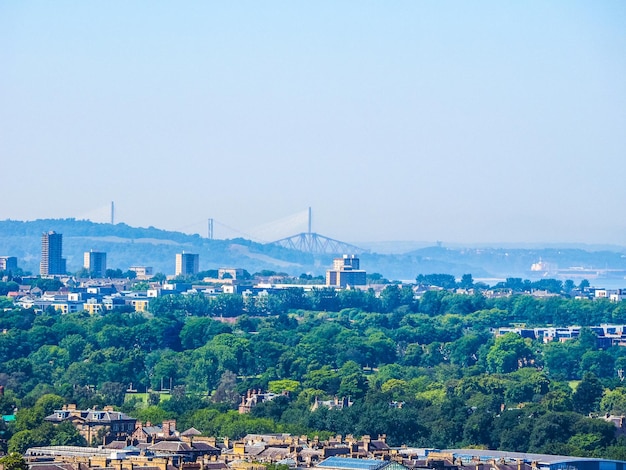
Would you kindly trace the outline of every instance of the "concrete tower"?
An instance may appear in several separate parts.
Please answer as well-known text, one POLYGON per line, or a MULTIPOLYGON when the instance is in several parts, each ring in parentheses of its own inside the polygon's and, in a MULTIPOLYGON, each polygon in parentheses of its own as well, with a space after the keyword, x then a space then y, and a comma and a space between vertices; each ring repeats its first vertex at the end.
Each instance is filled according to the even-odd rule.
POLYGON ((62 256, 62 234, 59 234, 53 231, 42 233, 42 250, 40 268, 40 275, 62 275, 66 273, 66 261, 62 256))

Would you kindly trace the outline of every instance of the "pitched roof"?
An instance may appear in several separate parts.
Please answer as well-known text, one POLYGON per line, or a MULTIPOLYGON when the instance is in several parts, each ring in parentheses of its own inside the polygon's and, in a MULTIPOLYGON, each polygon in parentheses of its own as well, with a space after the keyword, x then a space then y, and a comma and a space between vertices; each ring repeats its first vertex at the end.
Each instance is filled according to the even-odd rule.
POLYGON ((127 445, 126 441, 123 441, 115 440, 104 446, 105 448, 110 449, 124 449, 127 445))
POLYGON ((390 448, 386 443, 385 441, 381 440, 372 440, 369 445, 370 446, 370 450, 378 450, 380 451, 385 450, 389 450, 390 448))
POLYGON ((286 458, 290 453, 288 448, 280 447, 268 447, 260 453, 256 455, 259 457, 272 459, 281 458, 286 458))
POLYGON ((252 445, 245 445, 245 454, 252 456, 256 456, 263 452, 264 451, 266 446, 262 444, 254 444, 252 445))
POLYGON ((76 467, 69 463, 60 463, 46 462, 44 463, 33 463, 29 464, 29 468, 35 470, 76 470, 76 467))
POLYGON ((191 452, 193 449, 186 443, 179 441, 170 441, 164 440, 158 442, 155 444, 148 447, 148 449, 152 451, 175 452, 191 452))
POLYGON ((191 447, 195 450, 207 452, 220 452, 220 449, 205 442, 199 441, 201 442, 192 442, 191 447))
POLYGON ((224 470, 230 468, 223 462, 209 462, 204 464, 204 466, 205 470, 224 470))

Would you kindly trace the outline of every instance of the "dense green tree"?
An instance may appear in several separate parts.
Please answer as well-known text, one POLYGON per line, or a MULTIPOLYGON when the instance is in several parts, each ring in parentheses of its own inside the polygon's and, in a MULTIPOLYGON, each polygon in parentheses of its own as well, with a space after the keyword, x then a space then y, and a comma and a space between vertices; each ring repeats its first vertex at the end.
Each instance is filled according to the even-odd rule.
POLYGON ((216 390, 212 397, 213 401, 217 403, 227 403, 234 405, 238 403, 240 398, 236 388, 236 375, 230 371, 225 371, 222 375, 216 390))
POLYGON ((420 300, 419 307, 419 311, 428 315, 435 316, 446 312, 442 312, 442 300, 446 293, 445 291, 429 290, 423 294, 420 300))
MULTIPOLYGON (((166 417, 176 418, 181 426, 195 426, 207 434, 237 436, 255 429, 269 432, 367 434, 387 433, 390 443, 445 447, 465 445, 486 446, 508 450, 620 454, 607 428, 597 427, 581 419, 589 412, 622 413, 624 399, 617 373, 626 369, 626 353, 619 347, 599 348, 596 334, 584 327, 576 339, 545 344, 510 334, 495 338, 491 329, 519 322, 534 325, 594 324, 624 316, 621 304, 573 299, 534 299, 521 295, 495 299, 440 290, 427 291, 417 303, 410 288, 389 283, 380 299, 372 290, 320 291, 310 294, 296 289, 287 294, 272 294, 256 303, 234 303, 241 312, 253 308, 260 317, 240 316, 234 326, 214 320, 219 309, 230 308, 225 296, 219 303, 209 297, 172 295, 156 299, 149 314, 114 311, 102 315, 39 313, 17 309, 5 311, 0 323, 6 333, 0 336, 0 385, 6 386, 0 405, 9 414, 17 406, 17 421, 9 426, 13 448, 54 443, 73 443, 73 436, 43 421, 43 417, 67 402, 82 408, 115 404, 143 421, 159 422, 166 417), (288 387, 291 396, 264 404, 249 416, 232 419, 227 411, 251 388, 279 392, 288 387), (309 409, 315 398, 328 399, 349 396, 355 405, 343 410, 309 409), (135 388, 165 389, 163 396, 153 391, 147 408, 136 399, 123 399, 130 381, 135 388), (567 382, 581 379, 575 393, 567 382), (316 304, 317 311, 303 310, 316 304)), ((530 281, 519 281, 520 290, 533 285, 530 281)))
POLYGON ((356 399, 363 397, 367 390, 367 380, 362 371, 361 367, 356 363, 352 361, 348 361, 339 369, 339 375, 341 379, 337 394, 342 397, 349 397, 356 399))
POLYGON ((550 391, 543 396, 541 400, 542 405, 549 411, 554 412, 564 412, 573 410, 573 404, 571 390, 561 389, 556 389, 550 391))
POLYGON ((575 413, 569 413, 548 413, 541 416, 536 419, 529 439, 529 444, 528 448, 529 452, 544 453, 550 453, 551 445, 556 444, 565 444, 575 433, 576 424, 580 421, 581 416, 575 413))
POLYGON ((595 375, 591 373, 586 373, 583 378, 577 386, 572 397, 573 401, 574 410, 580 412, 578 413, 586 414, 599 409, 600 400, 601 400, 604 389, 601 383, 595 375))
POLYGON ((99 389, 99 392, 102 397, 103 401, 108 405, 120 406, 123 404, 126 392, 127 385, 117 382, 103 382, 99 389))
POLYGON ((468 367, 474 365, 478 362, 478 352, 481 346, 489 341, 490 337, 485 333, 467 333, 448 345, 449 355, 451 363, 464 367, 468 367))
POLYGON ((11 436, 8 442, 8 449, 9 453, 17 453, 21 455, 25 453, 27 449, 32 447, 41 445, 45 445, 45 442, 38 441, 33 430, 20 430, 11 436))
POLYGON ((401 290, 398 285, 387 285, 383 290, 380 295, 382 311, 386 312, 390 312, 394 310, 400 306, 402 299, 401 290))
POLYGON ((228 325, 209 318, 200 318, 192 317, 187 319, 180 332, 180 340, 181 344, 184 349, 194 349, 204 345, 214 337, 217 335, 224 333, 231 333, 231 329, 228 325))
POLYGON ((303 384, 304 387, 323 391, 330 395, 337 395, 341 381, 339 374, 326 364, 319 369, 311 370, 304 376, 305 380, 303 384))
POLYGON ((50 439, 50 445, 55 446, 85 446, 88 444, 85 439, 81 435, 76 427, 71 422, 67 421, 60 424, 54 428, 54 431, 50 439))
POLYGON ((532 418, 528 418, 528 411, 521 409, 506 409, 493 420, 493 428, 491 438, 494 446, 502 450, 508 451, 527 452, 529 439, 532 428, 532 418))
POLYGON ((621 386, 611 390, 605 390, 600 402, 600 410, 605 413, 617 415, 626 415, 626 389, 621 386))
POLYGON ((28 470, 29 466, 25 459, 22 456, 20 452, 13 451, 7 455, 0 457, 0 464, 4 470, 28 470))
POLYGON ((532 350, 525 340, 515 333, 507 333, 495 339, 495 344, 491 347, 487 356, 487 363, 490 370, 494 372, 503 373, 511 372, 530 363, 533 358, 532 350))
POLYGON ((593 374, 599 378, 610 378, 616 376, 615 369, 615 361, 612 355, 605 351, 586 351, 580 359, 580 376, 582 376, 588 372, 593 374))
POLYGON ((551 377, 560 380, 574 379, 578 376, 579 366, 579 351, 572 343, 561 343, 555 342, 546 345, 543 349, 543 361, 551 377))
POLYGON ((459 287, 460 287, 464 289, 470 289, 475 286, 474 285, 474 281, 472 275, 473 274, 463 274, 459 283, 459 287))
POLYGON ((59 279, 53 278, 43 278, 39 277, 32 280, 30 284, 31 288, 37 287, 43 291, 57 291, 64 285, 59 279))
POLYGON ((452 289, 456 287, 456 280, 454 276, 449 274, 419 274, 416 278, 417 284, 427 286, 434 286, 439 287, 445 289, 452 289))
POLYGON ((492 432, 493 422, 493 415, 486 410, 482 410, 476 409, 467 419, 463 427, 463 440, 466 446, 483 445, 489 447, 491 446, 491 441, 490 437, 492 432))
POLYGON ((10 292, 18 292, 19 290, 19 285, 17 282, 13 281, 8 281, 10 282, 0 282, 0 296, 5 296, 10 292))

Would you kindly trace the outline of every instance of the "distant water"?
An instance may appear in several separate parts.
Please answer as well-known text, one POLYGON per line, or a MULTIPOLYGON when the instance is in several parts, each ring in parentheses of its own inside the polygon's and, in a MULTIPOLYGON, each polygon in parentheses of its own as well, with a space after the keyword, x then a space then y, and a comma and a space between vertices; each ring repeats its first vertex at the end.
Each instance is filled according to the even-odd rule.
POLYGON ((589 279, 590 285, 591 287, 611 289, 626 289, 626 279, 620 278, 599 278, 595 279, 589 279))
MULTIPOLYGON (((588 279, 590 286, 595 288, 616 289, 626 289, 626 279, 617 277, 610 277, 608 278, 594 278, 588 279)), ((482 282, 490 286, 494 286, 500 282, 504 282, 507 280, 503 278, 477 278, 473 280, 476 282, 482 282)), ((574 280, 574 284, 578 285, 580 281, 578 280, 574 280)), ((539 279, 531 279, 533 282, 539 279)))
MULTIPOLYGON (((620 278, 594 278, 588 279, 590 286, 595 288, 616 289, 626 289, 626 279, 620 278)), ((474 282, 480 282, 492 287, 501 282, 505 282, 506 278, 474 278, 474 282)), ((402 280, 402 284, 414 284, 416 280, 402 280)), ((575 284, 578 285, 580 281, 574 280, 575 284)), ((531 281, 535 281, 539 279, 531 279, 531 281)))

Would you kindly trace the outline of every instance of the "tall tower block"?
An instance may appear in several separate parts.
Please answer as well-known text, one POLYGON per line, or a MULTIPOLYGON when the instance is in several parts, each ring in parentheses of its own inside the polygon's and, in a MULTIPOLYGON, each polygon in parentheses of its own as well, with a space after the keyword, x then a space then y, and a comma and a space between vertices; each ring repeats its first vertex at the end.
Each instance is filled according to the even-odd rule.
POLYGON ((83 266, 89 273, 90 277, 101 278, 105 276, 106 270, 106 252, 95 252, 92 250, 89 251, 84 253, 84 262, 83 266))
POLYGON ((184 252, 176 254, 176 265, 175 276, 184 275, 182 276, 198 274, 199 270, 199 254, 187 253, 184 252))
POLYGON ((42 234, 42 247, 40 267, 40 275, 62 275, 66 273, 66 261, 62 256, 62 235, 53 231, 50 231, 42 234))

